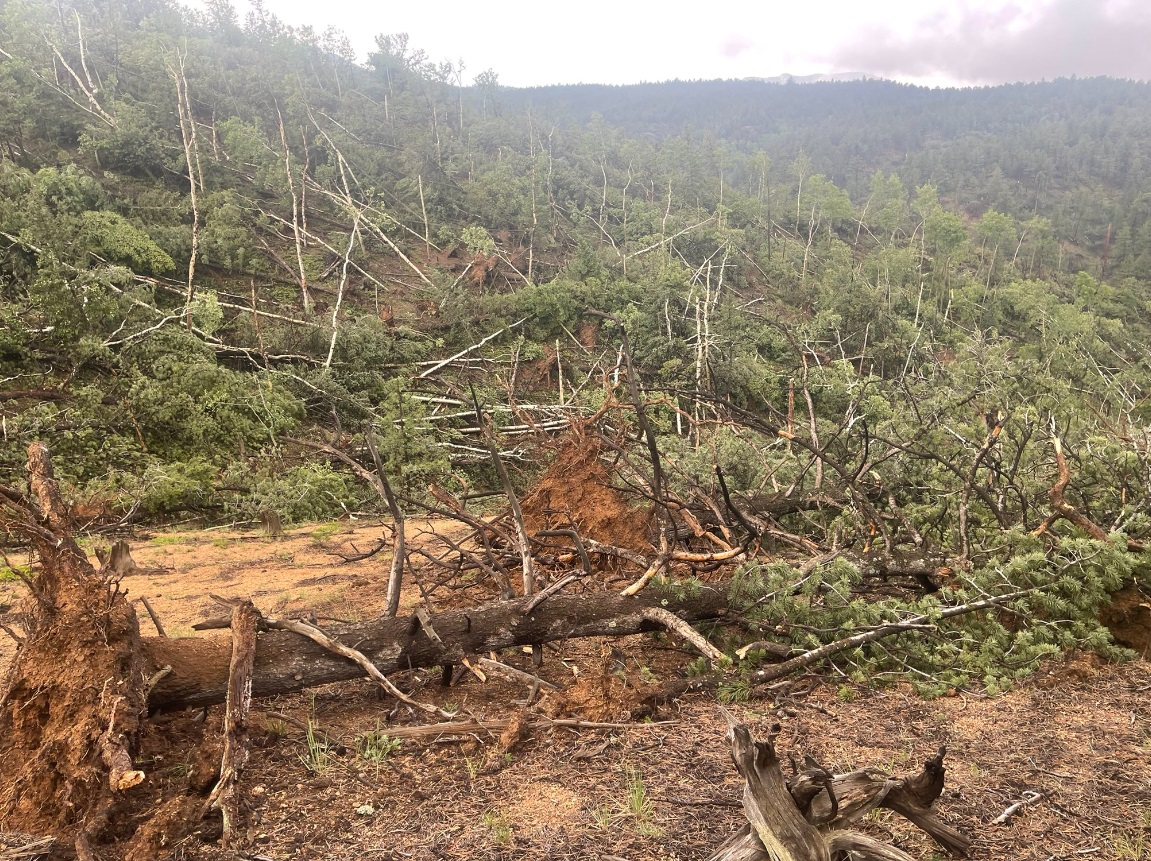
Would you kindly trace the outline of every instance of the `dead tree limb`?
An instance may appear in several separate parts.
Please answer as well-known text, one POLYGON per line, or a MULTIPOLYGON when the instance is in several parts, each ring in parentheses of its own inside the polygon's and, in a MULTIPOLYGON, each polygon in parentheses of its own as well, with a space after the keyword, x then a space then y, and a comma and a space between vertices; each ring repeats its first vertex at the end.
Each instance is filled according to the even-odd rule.
POLYGON ((744 810, 751 827, 740 839, 731 841, 710 857, 709 861, 757 861, 769 859, 776 861, 829 861, 830 853, 823 835, 803 817, 788 791, 773 743, 774 735, 765 741, 757 743, 746 726, 733 724, 728 732, 732 758, 738 771, 745 781, 743 797, 744 810))
POLYGON ((953 857, 967 857, 973 842, 969 836, 942 822, 930 808, 942 793, 945 776, 943 762, 946 751, 942 748, 928 759, 919 773, 906 778, 895 778, 877 769, 861 769, 848 773, 831 776, 822 768, 810 768, 789 779, 789 790, 807 819, 818 827, 841 828, 859 821, 877 807, 887 808, 901 815, 930 836, 953 857), (830 785, 826 785, 826 778, 830 778, 830 785))
POLYGON ((963 478, 963 487, 958 506, 958 526, 961 545, 960 558, 966 560, 970 555, 970 540, 968 526, 968 505, 978 471, 983 461, 999 439, 1007 417, 1005 413, 997 410, 994 423, 989 430, 984 442, 974 457, 970 466, 963 478))
MULTIPOLYGON (((375 443, 373 429, 369 427, 365 434, 365 440, 376 471, 369 470, 345 452, 330 445, 303 440, 295 441, 335 458, 352 469, 355 474, 373 487, 386 504, 393 518, 394 530, 394 543, 387 590, 386 613, 389 617, 394 617, 398 610, 404 563, 406 558, 406 522, 405 517, 386 475, 383 463, 375 443)), ((365 558, 379 551, 377 550, 351 559, 365 558)))
POLYGON ((423 379, 428 377, 445 367, 471 353, 510 329, 516 328, 524 323, 529 318, 525 317, 489 335, 462 351, 435 364, 418 374, 416 379, 423 379))
MULTIPOLYGON (((729 716, 729 739, 736 768, 745 780, 743 804, 750 825, 729 839, 707 861, 824 861, 845 857, 866 861, 915 861, 900 850, 857 832, 838 829, 825 833, 812 821, 810 801, 821 797, 831 811, 833 821, 840 806, 836 797, 836 780, 816 765, 803 773, 809 782, 797 792, 796 780, 785 781, 774 745, 776 726, 767 740, 757 742, 746 727, 734 723, 729 716)), ((868 803, 888 788, 883 781, 870 785, 875 791, 853 810, 860 815, 876 805, 868 803)))
POLYGON ((145 608, 159 636, 164 637, 168 636, 159 616, 149 600, 146 596, 142 596, 138 599, 145 608))
POLYGON ((536 533, 536 537, 567 537, 571 539, 578 553, 583 571, 586 576, 590 576, 592 572, 591 564, 587 552, 585 544, 577 530, 573 529, 555 529, 551 530, 541 530, 536 533))
MULTIPOLYGON (((531 597, 535 590, 535 564, 526 525, 521 507, 493 434, 491 424, 485 417, 473 387, 471 391, 478 426, 482 429, 482 438, 489 452, 510 507, 510 513, 515 527, 516 543, 521 558, 523 597, 531 597)), ((532 643, 533 664, 538 667, 543 663, 542 643, 532 643)))
MULTIPOLYGON (((1055 521, 1061 517, 1085 532, 1093 539, 1100 541, 1108 541, 1109 537, 1106 531, 1066 500, 1066 491, 1070 483, 1071 476, 1060 438, 1053 432, 1052 440, 1058 473, 1057 480, 1048 492, 1053 513, 1031 533, 1037 536, 1043 534, 1055 521)), ((1127 539, 1127 549, 1133 552, 1143 552, 1147 547, 1143 542, 1133 539, 1127 539)))
POLYGON ((374 465, 377 491, 381 493, 388 507, 393 519, 394 545, 387 590, 386 613, 389 617, 394 617, 398 612, 404 565, 406 558, 406 523, 404 514, 387 479, 382 459, 376 446, 373 429, 369 428, 365 436, 370 454, 374 465))
POLYGON ((265 618, 264 622, 270 629, 293 632, 309 639, 330 652, 350 660, 360 667, 366 675, 382 687, 393 697, 423 711, 449 719, 455 717, 456 712, 448 712, 433 705, 419 702, 406 695, 396 687, 364 653, 347 645, 316 627, 299 621, 265 618))
POLYGON ((644 618, 662 625, 686 640, 712 662, 722 661, 725 657, 723 652, 713 646, 697 631, 676 615, 660 607, 650 607, 644 611, 644 618))
POLYGON ((485 417, 473 388, 472 395, 478 425, 484 430, 482 436, 508 501, 515 530, 517 548, 521 558, 524 597, 530 597, 534 592, 535 567, 523 513, 498 447, 492 434, 490 424, 485 417))
POLYGON ((550 690, 559 690, 558 686, 529 673, 517 669, 501 662, 488 658, 480 658, 478 662, 479 666, 498 675, 517 683, 524 684, 531 688, 550 690))
POLYGON ((666 507, 661 460, 655 433, 648 419, 643 401, 640 395, 626 329, 619 317, 614 314, 587 308, 585 314, 614 322, 620 330, 621 346, 622 355, 626 366, 629 394, 636 413, 636 417, 645 439, 652 468, 652 475, 650 484, 653 498, 662 512, 666 507))

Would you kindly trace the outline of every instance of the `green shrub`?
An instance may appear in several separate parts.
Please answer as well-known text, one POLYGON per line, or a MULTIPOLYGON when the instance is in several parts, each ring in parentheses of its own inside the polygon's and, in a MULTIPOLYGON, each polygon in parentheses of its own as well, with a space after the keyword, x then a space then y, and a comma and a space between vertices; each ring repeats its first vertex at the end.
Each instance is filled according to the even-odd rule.
POLYGON ((242 496, 228 506, 235 516, 249 520, 255 519, 261 511, 270 510, 277 512, 284 524, 328 520, 338 517, 363 504, 366 491, 357 480, 323 463, 306 463, 277 472, 267 467, 252 474, 249 468, 241 464, 230 468, 225 480, 231 485, 238 485, 244 488, 242 496))

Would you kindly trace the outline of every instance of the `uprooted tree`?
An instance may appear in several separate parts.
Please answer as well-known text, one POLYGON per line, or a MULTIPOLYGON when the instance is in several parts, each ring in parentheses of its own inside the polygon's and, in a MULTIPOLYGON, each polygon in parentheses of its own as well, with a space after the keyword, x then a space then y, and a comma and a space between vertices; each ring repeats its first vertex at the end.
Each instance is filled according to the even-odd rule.
MULTIPOLYGON (((943 602, 934 592, 922 596, 921 569, 884 570, 880 584, 908 574, 900 613, 883 607, 864 625, 845 593, 860 582, 858 570, 837 574, 826 552, 798 565, 757 565, 765 535, 786 535, 770 519, 804 507, 779 496, 757 509, 739 507, 725 487, 716 501, 701 493, 688 501, 629 462, 625 445, 599 433, 591 444, 584 431, 556 459, 561 469, 603 470, 601 456, 614 445, 617 474, 644 476, 631 485, 651 505, 647 515, 624 506, 611 523, 618 529, 626 513, 653 526, 645 541, 639 528, 623 544, 605 542, 588 510, 580 511, 570 486, 541 481, 519 512, 493 518, 470 514, 463 502, 441 491, 441 503, 473 530, 466 540, 444 538, 450 553, 429 554, 419 584, 425 593, 469 573, 505 599, 470 610, 388 617, 329 632, 303 622, 262 617, 248 602, 232 602, 227 617, 205 625, 232 628, 232 640, 141 638, 135 615, 118 583, 131 555, 113 552, 100 570, 93 569, 71 535, 69 519, 43 445, 29 448, 28 493, 0 487, 7 529, 27 536, 40 561, 26 581, 30 595, 21 646, 0 701, 0 755, 19 765, 0 776, 2 824, 26 832, 71 837, 81 858, 93 843, 123 841, 128 858, 150 857, 214 808, 222 812, 227 841, 237 816, 234 800, 243 760, 249 698, 367 675, 396 696, 432 713, 444 711, 410 700, 387 679, 388 674, 418 666, 451 665, 473 655, 582 636, 613 636, 657 630, 671 631, 701 653, 711 667, 686 684, 672 681, 660 693, 668 697, 689 686, 720 685, 729 697, 748 696, 755 686, 840 655, 855 672, 908 651, 867 652, 908 630, 938 638, 939 642, 1005 627, 1002 612, 1046 626, 1043 600, 1069 590, 1059 578, 1010 580, 1008 564, 999 591, 973 600, 943 602), (187 790, 146 815, 123 816, 133 805, 132 787, 147 778, 132 759, 147 710, 224 702, 220 749, 210 747, 189 775, 187 790), (729 619, 758 638, 726 657, 688 624, 729 619), (844 618, 854 630, 828 642, 811 643, 798 634, 796 621, 818 608, 825 618, 844 618), (541 589, 509 599, 513 569, 528 564, 541 589), (578 582, 585 589, 598 579, 623 581, 623 594, 561 594, 578 582), (769 604, 793 615, 770 627, 756 611, 769 604), (738 566, 738 576, 715 578, 715 572, 738 566)), ((753 746, 736 732, 736 761, 748 781, 777 789, 749 792, 750 830, 715 857, 757 859, 786 819, 772 746, 753 746)), ((858 776, 832 777, 809 770, 788 785, 801 816, 821 824, 848 821, 846 811, 901 798, 886 781, 882 792, 858 776)), ((1044 555, 1061 576, 1102 577, 1098 568, 1140 548, 1109 541, 1064 539, 1058 553, 1044 555)), ((910 783, 911 800, 903 812, 956 853, 966 846, 924 813, 931 799, 915 788, 926 779, 910 783)), ((779 843, 796 859, 825 857, 855 839, 832 835, 824 842, 779 843)), ((1060 476, 1052 494, 1057 513, 1067 485, 1067 462, 1059 457, 1060 476)), ((494 660, 492 665, 536 687, 540 679, 494 660)), ((884 859, 904 856, 856 842, 854 848, 884 859)), ((598 502, 620 492, 603 483, 598 502)))
POLYGON ((35 443, 29 450, 28 475, 33 500, 9 488, 0 489, 8 527, 20 531, 32 541, 42 563, 35 578, 27 578, 30 594, 24 625, 25 637, 7 678, 0 703, 0 758, 6 764, 0 786, 0 809, 5 827, 37 834, 74 838, 78 855, 85 858, 89 841, 105 838, 127 802, 126 791, 146 778, 132 763, 140 728, 146 712, 146 681, 135 613, 115 580, 94 571, 70 534, 68 510, 64 507, 44 446, 35 443))
MULTIPOLYGON (((865 394, 855 393, 839 426, 820 432, 813 406, 806 434, 792 415, 775 425, 727 402, 695 392, 692 413, 639 392, 626 338, 620 353, 627 391, 592 415, 567 417, 568 433, 531 491, 519 499, 488 415, 470 391, 474 431, 497 476, 508 506, 492 515, 470 509, 468 500, 433 485, 429 500, 406 500, 466 526, 464 537, 436 534, 410 545, 400 502, 388 483, 371 427, 362 444, 311 444, 373 485, 394 515, 394 536, 348 562, 393 546, 385 617, 326 631, 306 621, 268 618, 246 601, 224 600, 228 613, 198 627, 230 627, 228 639, 142 637, 119 580, 135 566, 125 545, 116 545, 97 571, 80 550, 43 445, 29 447, 27 492, 0 486, 7 532, 27 537, 39 561, 25 580, 30 595, 22 640, 0 701, 0 755, 19 766, 0 775, 0 824, 39 834, 69 836, 81 858, 93 844, 117 840, 131 858, 149 858, 214 808, 222 814, 225 842, 234 839, 250 699, 365 675, 413 707, 449 719, 444 710, 408 698, 388 676, 423 665, 445 667, 513 647, 531 646, 538 666, 543 644, 578 637, 668 631, 702 656, 693 677, 667 681, 652 699, 710 686, 732 701, 752 696, 757 686, 832 659, 860 683, 884 668, 911 670, 929 692, 976 683, 989 690, 1005 687, 1044 656, 1069 646, 1110 647, 1097 616, 1117 589, 1137 586, 1144 543, 1103 529, 1072 489, 1071 465, 1054 426, 1049 437, 1054 462, 1043 520, 1019 465, 1037 454, 1029 436, 1018 441, 1011 465, 1000 451, 1008 417, 996 412, 964 465, 942 457, 929 439, 946 430, 941 414, 922 416, 921 428, 896 441, 853 425, 865 394), (133 765, 137 742, 147 711, 224 703, 218 748, 206 746, 183 791, 152 811, 124 817, 145 774, 133 765), (917 481, 953 479, 954 520, 913 486, 896 485, 918 471, 917 481), (433 612, 437 590, 474 588, 494 599, 472 609, 433 612), (768 474, 758 493, 726 473, 741 466, 721 445, 729 445, 768 474), (407 619, 394 615, 403 576, 417 586, 425 602, 407 619), (687 421, 689 434, 660 437, 656 424, 670 416, 687 421), (712 623, 710 640, 692 625, 712 623)), ((735 732, 736 761, 749 784, 749 830, 715 857, 752 861, 770 845, 779 857, 822 858, 847 848, 881 858, 904 858, 895 850, 787 825, 798 814, 810 828, 849 821, 848 811, 905 798, 905 814, 957 854, 966 846, 927 815, 926 777, 905 784, 906 796, 862 779, 813 771, 793 776, 786 799, 770 742, 757 746, 735 732)), ((497 659, 483 658, 488 667, 538 690, 543 680, 497 659)))

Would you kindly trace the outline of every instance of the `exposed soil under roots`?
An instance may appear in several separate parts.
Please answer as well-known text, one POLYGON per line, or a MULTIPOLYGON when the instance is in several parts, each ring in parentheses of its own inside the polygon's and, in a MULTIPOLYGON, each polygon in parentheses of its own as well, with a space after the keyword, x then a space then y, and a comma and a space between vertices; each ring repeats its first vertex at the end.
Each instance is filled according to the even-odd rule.
POLYGON ((1132 649, 1145 658, 1151 657, 1151 597, 1136 584, 1131 584, 1115 593, 1112 601, 1102 612, 1101 621, 1107 626, 1118 643, 1132 649))
POLYGON ((27 639, 8 672, 0 699, 0 828, 73 840, 79 837, 95 843, 110 837, 122 807, 144 776, 131 763, 145 707, 145 685, 139 655, 139 631, 135 613, 116 583, 94 570, 53 514, 55 485, 45 458, 39 483, 34 481, 43 514, 7 524, 9 529, 28 529, 36 543, 41 565, 27 611, 27 639))
MULTIPOLYGON (((629 504, 623 493, 611 485, 609 469, 602 460, 603 449, 597 436, 587 429, 574 428, 558 445, 553 461, 521 502, 529 534, 544 530, 574 529, 582 536, 607 544, 642 552, 651 550, 652 513, 650 507, 636 507, 629 504)), ((614 560, 596 559, 593 554, 593 563, 605 568, 615 564, 614 560)), ((566 541, 557 537, 557 544, 566 541)))

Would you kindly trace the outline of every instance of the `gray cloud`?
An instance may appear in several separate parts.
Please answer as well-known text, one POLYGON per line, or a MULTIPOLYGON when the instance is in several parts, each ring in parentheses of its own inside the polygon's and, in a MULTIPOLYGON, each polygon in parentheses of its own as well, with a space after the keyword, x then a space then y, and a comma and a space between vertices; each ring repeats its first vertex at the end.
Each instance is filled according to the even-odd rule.
POLYGON ((919 77, 940 76, 971 84, 990 84, 1062 77, 1103 75, 1146 80, 1151 78, 1151 5, 1141 0, 1108 3, 1097 0, 1057 0, 1036 15, 1017 5, 991 11, 978 9, 966 4, 953 15, 924 20, 912 35, 904 37, 876 27, 831 51, 828 58, 838 68, 892 77, 919 77))

